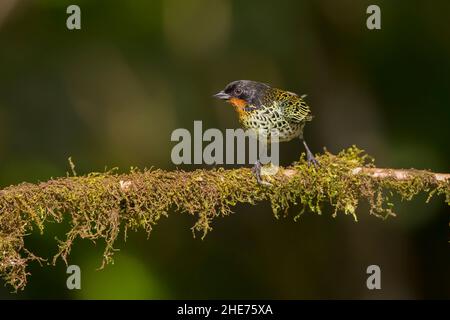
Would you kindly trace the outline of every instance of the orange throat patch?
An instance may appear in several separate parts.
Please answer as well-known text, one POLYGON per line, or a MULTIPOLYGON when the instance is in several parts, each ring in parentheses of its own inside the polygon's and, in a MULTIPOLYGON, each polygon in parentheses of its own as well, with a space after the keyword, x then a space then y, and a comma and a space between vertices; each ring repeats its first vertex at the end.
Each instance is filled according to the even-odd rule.
POLYGON ((234 107, 236 112, 241 116, 245 115, 246 111, 243 109, 247 106, 247 102, 245 100, 233 97, 234 98, 229 99, 229 103, 234 107))

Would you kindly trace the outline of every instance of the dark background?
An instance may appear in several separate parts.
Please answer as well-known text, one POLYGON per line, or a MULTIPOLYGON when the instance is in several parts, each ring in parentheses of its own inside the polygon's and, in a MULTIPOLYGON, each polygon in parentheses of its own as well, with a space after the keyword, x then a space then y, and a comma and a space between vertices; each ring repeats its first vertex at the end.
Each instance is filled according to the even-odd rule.
MULTIPOLYGON (((320 152, 324 146, 333 153, 355 144, 375 157, 378 166, 427 169, 449 172, 450 66, 450 1, 245 1, 217 0, 119 1, 7 0, 0 2, 0 188, 25 181, 36 182, 63 175, 68 171, 67 157, 73 156, 79 174, 118 166, 123 173, 133 166, 172 169, 170 133, 177 128, 193 129, 193 120, 203 120, 203 128, 234 128, 238 126, 237 118, 230 106, 212 99, 211 95, 233 80, 248 79, 261 81, 302 94, 306 93, 316 119, 306 127, 305 135, 313 151, 320 152), (77 3, 82 9, 82 30, 70 32, 66 27, 66 6, 77 3), (382 29, 371 31, 366 28, 366 9, 371 3, 381 6, 382 29)), ((214 230, 203 240, 193 239, 190 229, 196 218, 175 213, 159 222, 148 240, 144 232, 133 233, 126 243, 119 240, 114 264, 101 271, 95 271, 101 264, 103 244, 78 240, 68 263, 80 265, 82 272, 82 290, 67 291, 64 263, 42 268, 36 263, 31 263, 29 283, 24 291, 12 295, 10 287, 0 287, 0 298, 277 298, 450 298, 449 208, 440 197, 425 205, 423 196, 410 203, 396 203, 398 216, 384 221, 369 215, 365 206, 359 208, 359 222, 355 223, 350 216, 340 215, 333 219, 329 210, 322 215, 306 214, 295 224, 291 217, 275 220, 268 205, 238 206, 232 216, 214 221, 214 230), (382 274, 382 290, 372 292, 366 288, 366 267, 372 264, 380 265, 382 274)), ((50 257, 56 252, 55 234, 64 234, 62 226, 48 225, 44 235, 33 234, 26 238, 27 246, 41 256, 50 257)), ((303 149, 297 140, 281 145, 282 163, 287 164, 298 158, 303 149)), ((190 171, 198 166, 184 166, 190 171)))

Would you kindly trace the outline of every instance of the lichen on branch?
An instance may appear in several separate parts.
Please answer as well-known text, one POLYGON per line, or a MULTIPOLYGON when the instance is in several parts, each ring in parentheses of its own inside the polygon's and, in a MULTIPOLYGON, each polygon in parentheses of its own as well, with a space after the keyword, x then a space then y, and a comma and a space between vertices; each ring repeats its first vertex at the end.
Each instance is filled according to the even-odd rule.
POLYGON ((272 186, 259 186, 248 168, 228 170, 222 169, 186 171, 142 170, 132 169, 128 174, 120 174, 115 171, 75 176, 73 163, 71 166, 74 176, 59 178, 36 184, 24 183, 0 190, 0 276, 15 289, 23 289, 27 282, 27 265, 32 261, 43 261, 24 246, 24 238, 34 231, 45 232, 46 223, 69 221, 70 227, 66 234, 66 239, 58 242, 52 262, 60 258, 66 262, 75 239, 103 240, 106 244, 102 264, 111 263, 114 250, 114 243, 122 231, 126 240, 127 231, 143 229, 149 234, 160 218, 176 211, 194 216, 197 220, 192 228, 194 235, 199 232, 203 238, 212 228, 212 223, 215 218, 229 215, 237 203, 248 203, 254 205, 262 201, 270 201, 275 217, 288 216, 288 208, 296 220, 305 211, 321 214, 326 203, 333 208, 332 217, 341 212, 351 216, 357 221, 357 208, 361 200, 369 202, 369 213, 382 218, 395 215, 392 209, 392 198, 398 194, 403 200, 409 200, 422 191, 428 195, 428 200, 434 195, 444 195, 446 203, 450 205, 450 175, 418 170, 399 170, 375 168, 372 159, 357 147, 351 147, 335 155, 325 152, 317 157, 320 163, 318 167, 308 165, 303 157, 290 167, 280 168, 276 174, 264 177, 272 186))

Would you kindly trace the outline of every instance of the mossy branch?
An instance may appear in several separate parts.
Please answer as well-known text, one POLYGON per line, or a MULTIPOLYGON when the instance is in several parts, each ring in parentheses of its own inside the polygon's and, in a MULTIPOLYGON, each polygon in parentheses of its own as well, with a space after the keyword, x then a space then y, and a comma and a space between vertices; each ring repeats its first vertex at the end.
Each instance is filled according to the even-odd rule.
POLYGON ((375 168, 372 159, 354 146, 336 155, 326 152, 318 157, 320 167, 309 166, 303 158, 289 167, 279 169, 277 173, 266 177, 271 187, 257 185, 249 168, 230 170, 222 169, 186 171, 140 170, 133 169, 127 174, 119 174, 114 171, 75 176, 74 163, 70 162, 74 175, 37 184, 24 183, 0 190, 0 274, 5 281, 15 289, 23 289, 27 281, 27 266, 30 261, 47 262, 28 250, 24 244, 25 236, 37 229, 43 234, 46 223, 53 222, 60 223, 67 218, 70 222, 70 228, 64 241, 59 241, 53 264, 60 258, 66 262, 73 242, 77 238, 106 241, 103 264, 110 262, 114 251, 113 245, 121 231, 126 239, 128 230, 144 229, 148 234, 162 216, 167 216, 170 211, 176 211, 196 216, 197 220, 192 229, 194 233, 199 232, 204 236, 211 230, 211 222, 217 217, 229 215, 237 203, 255 203, 268 200, 271 204, 275 217, 286 216, 291 206, 295 221, 306 210, 320 214, 327 203, 333 208, 333 217, 340 212, 351 215, 357 222, 356 209, 362 199, 369 203, 369 213, 384 218, 394 215, 391 202, 395 194, 408 201, 421 192, 428 194, 427 202, 434 195, 445 195, 445 202, 450 205, 450 175, 418 170, 399 170, 375 168))

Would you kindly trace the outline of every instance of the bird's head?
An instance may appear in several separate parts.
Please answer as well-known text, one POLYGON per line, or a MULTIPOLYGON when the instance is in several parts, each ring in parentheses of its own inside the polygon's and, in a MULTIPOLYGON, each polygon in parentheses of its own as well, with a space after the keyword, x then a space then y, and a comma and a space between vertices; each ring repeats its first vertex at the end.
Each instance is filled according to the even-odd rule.
POLYGON ((230 83, 221 91, 214 95, 214 97, 220 99, 225 100, 230 103, 234 106, 240 108, 250 105, 254 106, 259 107, 267 90, 271 88, 267 85, 259 82, 247 80, 238 80, 230 83))

